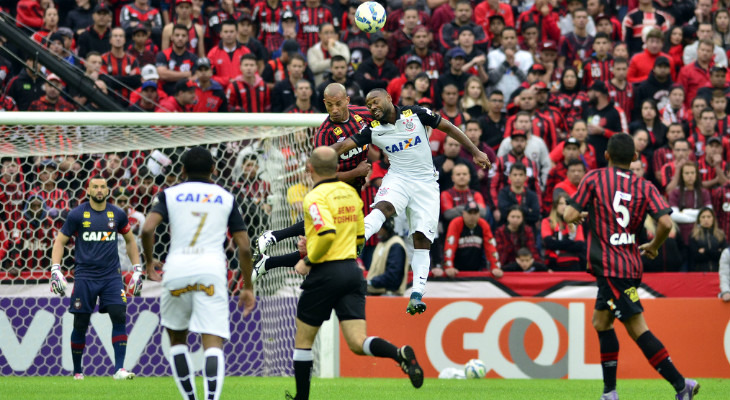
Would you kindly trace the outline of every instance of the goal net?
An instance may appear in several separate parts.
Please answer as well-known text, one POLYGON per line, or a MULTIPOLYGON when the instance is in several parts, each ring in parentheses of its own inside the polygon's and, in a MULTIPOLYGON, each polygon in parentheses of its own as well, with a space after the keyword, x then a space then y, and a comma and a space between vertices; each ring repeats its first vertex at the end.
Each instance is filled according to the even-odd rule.
MULTIPOLYGON (((180 157, 189 146, 198 145, 208 148, 216 160, 215 181, 235 195, 250 236, 254 237, 267 229, 280 229, 302 218, 301 202, 309 187, 304 164, 313 147, 312 132, 326 117, 321 114, 177 114, 97 113, 3 113, 0 141, 0 326, 0 375, 69 374, 72 368, 69 341, 73 318, 67 311, 74 300, 69 287, 66 298, 51 297, 48 284, 52 243, 69 210, 86 200, 86 184, 89 178, 99 176, 106 178, 112 191, 109 201, 128 211, 134 234, 138 235, 154 195, 165 188, 183 181, 180 157)), ((296 306, 302 279, 290 269, 278 268, 263 276, 257 283, 257 305, 254 315, 244 320, 235 305, 241 281, 235 249, 226 242, 229 265, 229 291, 232 295, 231 339, 225 346, 228 375, 284 376, 293 375, 291 356, 294 345, 296 306)), ((169 343, 159 324, 159 284, 146 281, 141 298, 128 298, 128 328, 129 340, 125 367, 144 376, 170 374, 166 359, 169 343)), ((113 368, 109 317, 94 313, 85 351, 84 372, 88 375, 111 375, 113 368)), ((162 225, 156 233, 155 257, 164 261, 168 245, 167 227, 162 225)), ((269 254, 280 255, 296 250, 295 239, 290 239, 274 245, 269 254)), ((69 246, 63 261, 64 272, 73 286, 73 246, 69 246)), ((198 341, 191 339, 196 369, 202 368, 202 350, 198 341)), ((123 239, 119 236, 122 266, 128 280, 131 263, 126 256, 123 239)))

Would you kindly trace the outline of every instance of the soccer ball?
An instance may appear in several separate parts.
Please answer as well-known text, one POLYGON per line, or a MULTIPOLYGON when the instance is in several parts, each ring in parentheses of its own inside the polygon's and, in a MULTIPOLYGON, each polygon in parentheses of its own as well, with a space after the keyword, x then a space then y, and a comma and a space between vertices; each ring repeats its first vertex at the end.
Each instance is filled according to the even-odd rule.
POLYGON ((364 3, 363 3, 357 8, 355 16, 355 22, 359 29, 367 33, 373 33, 382 29, 386 21, 386 12, 382 5, 374 1, 369 1, 364 3))
POLYGON ((486 375, 487 371, 485 364, 481 360, 477 359, 470 359, 465 365, 465 375, 467 379, 477 379, 482 378, 486 375))

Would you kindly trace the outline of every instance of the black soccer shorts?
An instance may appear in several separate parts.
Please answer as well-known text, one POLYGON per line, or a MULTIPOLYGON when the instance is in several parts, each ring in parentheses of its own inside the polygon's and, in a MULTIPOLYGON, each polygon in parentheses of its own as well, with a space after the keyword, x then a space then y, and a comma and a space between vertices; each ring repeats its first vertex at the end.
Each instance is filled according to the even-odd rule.
POLYGON ((341 260, 315 264, 312 268, 310 273, 301 285, 302 293, 299 299, 297 310, 297 318, 309 325, 318 326, 330 318, 331 312, 334 309, 340 321, 358 319, 365 319, 366 282, 360 269, 355 260, 341 260))
POLYGON ((623 322, 632 316, 643 312, 644 310, 639 298, 637 290, 641 283, 640 279, 617 278, 598 276, 596 278, 598 288, 598 292, 595 307, 596 310, 610 310, 616 318, 623 322))

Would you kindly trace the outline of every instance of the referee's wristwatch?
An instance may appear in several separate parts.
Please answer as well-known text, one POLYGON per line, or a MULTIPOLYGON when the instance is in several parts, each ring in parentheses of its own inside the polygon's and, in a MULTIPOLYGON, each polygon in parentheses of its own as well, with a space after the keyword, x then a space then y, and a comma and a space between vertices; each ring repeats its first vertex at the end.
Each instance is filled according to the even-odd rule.
POLYGON ((301 260, 305 263, 304 264, 310 267, 313 265, 308 256, 306 256, 301 260))

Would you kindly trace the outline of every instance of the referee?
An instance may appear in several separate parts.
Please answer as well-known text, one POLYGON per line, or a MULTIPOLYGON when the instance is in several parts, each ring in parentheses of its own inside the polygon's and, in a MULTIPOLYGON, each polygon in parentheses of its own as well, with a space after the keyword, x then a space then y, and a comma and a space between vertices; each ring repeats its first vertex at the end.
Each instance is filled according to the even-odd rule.
POLYGON ((313 363, 312 346, 319 328, 324 321, 329 319, 332 309, 337 313, 343 335, 349 347, 355 354, 390 358, 396 361, 409 376, 414 387, 419 388, 423 383, 423 371, 417 362, 413 349, 408 345, 398 348, 384 339, 367 336, 365 314, 366 282, 355 260, 358 246, 364 242, 364 219, 362 209, 363 203, 355 189, 346 183, 337 180, 338 157, 334 150, 328 147, 318 147, 313 152, 306 166, 314 183, 314 188, 304 197, 306 244, 308 256, 298 262, 295 267, 298 273, 307 276, 301 287, 302 291, 297 307, 297 329, 293 356, 297 393, 295 398, 288 393, 286 398, 300 400, 309 398, 310 382, 313 363))

